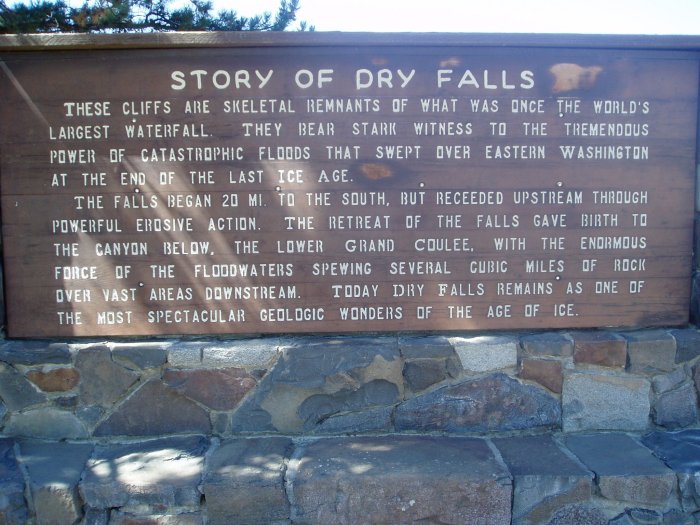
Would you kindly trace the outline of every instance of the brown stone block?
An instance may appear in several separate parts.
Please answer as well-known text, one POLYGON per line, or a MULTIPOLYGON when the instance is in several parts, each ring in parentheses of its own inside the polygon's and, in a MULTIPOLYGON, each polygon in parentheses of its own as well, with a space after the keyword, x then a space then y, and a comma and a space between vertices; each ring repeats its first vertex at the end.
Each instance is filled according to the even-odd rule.
POLYGON ((42 371, 31 371, 27 373, 27 378, 45 392, 64 392, 73 389, 78 383, 80 379, 80 375, 77 370, 70 368, 61 368, 44 372, 42 371))
POLYGON ((189 398, 199 402, 214 410, 230 410, 235 408, 248 391, 255 387, 256 383, 255 379, 243 369, 235 368, 226 368, 219 370, 167 370, 163 376, 164 383, 189 398))
POLYGON ((520 378, 535 381, 547 388, 551 391, 557 393, 562 393, 563 377, 562 365, 561 361, 551 360, 524 358, 521 363, 520 378))
POLYGON ((625 339, 616 334, 605 332, 576 332, 571 334, 574 341, 574 362, 578 364, 589 364, 614 368, 625 368, 627 357, 627 343, 625 339))

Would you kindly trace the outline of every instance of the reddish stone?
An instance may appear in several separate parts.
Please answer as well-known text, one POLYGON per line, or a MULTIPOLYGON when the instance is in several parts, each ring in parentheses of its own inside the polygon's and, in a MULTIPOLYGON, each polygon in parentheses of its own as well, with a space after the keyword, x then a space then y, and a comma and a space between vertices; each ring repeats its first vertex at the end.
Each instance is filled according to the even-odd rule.
POLYGON ((562 393, 563 378, 562 363, 555 360, 534 359, 524 358, 521 364, 521 370, 519 375, 522 379, 536 381, 554 393, 562 393))
POLYGON ((45 392, 64 392, 73 389, 79 383, 80 375, 78 371, 72 368, 60 368, 44 372, 40 371, 31 371, 27 373, 27 378, 45 392))
POLYGON ((625 339, 615 334, 604 332, 581 332, 571 334, 574 340, 574 362, 578 364, 589 364, 617 368, 624 368, 627 360, 627 343, 625 339))
POLYGON ((202 369, 198 370, 167 370, 164 374, 163 379, 164 383, 189 398, 199 402, 208 407, 215 410, 230 410, 236 408, 247 392, 256 386, 256 380, 243 369, 235 368, 227 368, 215 370, 202 369))
POLYGON ((150 436, 181 433, 197 433, 206 435, 211 433, 211 422, 208 412, 198 404, 165 385, 158 380, 154 379, 146 383, 124 402, 118 408, 111 416, 97 427, 94 432, 94 436, 150 436))

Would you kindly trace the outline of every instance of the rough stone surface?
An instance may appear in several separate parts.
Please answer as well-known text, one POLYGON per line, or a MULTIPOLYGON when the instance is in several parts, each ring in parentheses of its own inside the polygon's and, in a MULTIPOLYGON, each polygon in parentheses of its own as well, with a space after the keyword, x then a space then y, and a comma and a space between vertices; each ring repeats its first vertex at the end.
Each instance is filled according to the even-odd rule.
POLYGON ((71 361, 71 354, 69 345, 65 343, 58 343, 47 341, 8 341, 0 346, 0 361, 12 364, 30 365, 45 364, 69 364, 71 361))
POLYGON ((35 516, 37 525, 58 525, 75 523, 83 515, 82 502, 78 493, 78 483, 87 462, 94 448, 92 444, 74 444, 54 442, 23 441, 20 445, 21 460, 27 471, 35 516))
POLYGON ((521 361, 521 369, 519 375, 520 379, 535 381, 555 393, 561 393, 563 384, 563 367, 561 362, 556 360, 546 359, 523 358, 521 361))
POLYGON ((670 332, 676 342, 676 356, 675 363, 689 362, 700 355, 700 332, 693 329, 671 330, 670 332))
POLYGON ((138 381, 139 375, 118 365, 112 361, 110 349, 104 346, 85 348, 78 353, 75 365, 81 375, 80 390, 81 402, 86 405, 99 405, 103 407, 110 407, 122 396, 126 393, 128 389, 138 381))
MULTIPOLYGON (((663 516, 661 512, 650 509, 634 508, 632 509, 627 509, 621 519, 628 518, 630 523, 634 525, 661 525, 663 522, 663 516)), ((615 520, 611 523, 614 525, 618 525, 621 521, 615 520)))
POLYGON ((652 379, 652 385, 656 393, 663 393, 679 387, 688 379, 686 372, 685 367, 680 367, 672 372, 666 374, 654 376, 652 379))
POLYGON ((422 359, 413 359, 405 363, 403 369, 403 376, 407 386, 412 392, 419 392, 428 388, 447 379, 450 375, 447 368, 446 360, 442 359, 436 359, 424 358, 422 359))
POLYGON ((313 338, 296 340, 283 347, 282 355, 270 376, 272 380, 310 387, 322 387, 327 377, 345 373, 352 373, 371 366, 379 356, 385 361, 399 361, 400 356, 395 338, 388 337, 366 338, 361 337, 357 338, 350 337, 346 338, 313 338))
POLYGON ((310 444, 294 465, 290 465, 292 522, 334 524, 363 523, 426 523, 488 525, 510 524, 511 483, 508 474, 483 440, 460 438, 439 438, 424 436, 387 436, 346 439, 326 439, 310 444))
POLYGON ((265 369, 270 367, 278 356, 282 340, 278 338, 263 338, 248 340, 237 340, 204 346, 202 350, 202 365, 210 368, 223 367, 261 368, 265 369))
POLYGON ((573 504, 558 510, 547 525, 608 525, 608 520, 602 510, 592 505, 586 504, 573 504))
POLYGON ((176 343, 169 347, 167 353, 167 362, 171 367, 182 368, 191 368, 201 366, 202 360, 202 349, 205 343, 200 341, 187 341, 176 343))
POLYGON ((109 521, 109 525, 204 525, 204 519, 200 513, 186 513, 171 515, 165 515, 161 514, 155 515, 141 516, 128 513, 114 512, 109 521))
POLYGON ((512 337, 498 336, 477 336, 479 337, 461 338, 455 337, 448 339, 454 347, 464 370, 471 372, 487 372, 510 368, 514 368, 517 364, 517 358, 518 340, 512 337))
POLYGON ((46 399, 45 395, 37 391, 35 387, 20 373, 12 366, 0 363, 0 395, 6 406, 11 411, 18 411, 33 405, 43 403, 46 399))
POLYGON ((255 379, 243 369, 237 368, 225 368, 217 370, 204 369, 194 370, 167 370, 163 375, 163 382, 185 396, 215 410, 230 410, 235 408, 248 391, 255 387, 256 383, 255 379))
POLYGON ((95 509, 89 507, 85 508, 84 517, 80 525, 109 525, 110 515, 111 514, 109 509, 95 509))
POLYGON ((398 345, 402 356, 407 359, 428 358, 451 358, 456 356, 454 348, 447 337, 443 336, 401 336, 398 340, 398 345))
POLYGON ((329 417, 347 411, 358 413, 376 408, 377 402, 393 402, 403 395, 402 363, 395 338, 386 337, 362 338, 301 338, 283 347, 281 354, 274 366, 262 379, 255 390, 241 404, 232 417, 232 432, 265 431, 275 431, 291 433, 314 431, 313 424, 321 424, 329 417), (322 400, 330 402, 330 408, 323 408, 322 400), (318 410, 307 410, 310 405, 318 410), (300 409, 305 402, 305 410, 300 409))
POLYGON ((289 438, 242 438, 225 440, 209 454, 207 462, 207 472, 202 482, 202 490, 206 497, 208 521, 210 525, 228 525, 232 523, 243 525, 251 525, 267 523, 288 518, 290 514, 290 508, 285 489, 285 476, 287 461, 292 452, 293 444, 289 438))
POLYGON ((136 511, 145 506, 154 509, 171 507, 199 509, 201 496, 198 487, 202 477, 205 454, 209 446, 209 440, 200 436, 167 438, 137 443, 98 445, 87 465, 80 487, 83 498, 90 507, 98 509, 118 508, 125 512, 136 511))
POLYGON ((649 394, 651 386, 648 380, 633 376, 621 376, 585 373, 570 373, 565 377, 562 394, 562 406, 563 428, 566 433, 584 430, 643 430, 647 428, 650 410, 649 394))
POLYGON ((532 385, 524 385, 504 374, 493 374, 486 377, 464 381, 455 385, 443 387, 431 392, 417 396, 400 404, 395 411, 395 426, 397 430, 465 432, 504 431, 559 426, 561 418, 559 401, 542 389, 532 385))
POLYGON ((690 383, 686 384, 674 390, 669 391, 659 395, 655 400, 652 406, 653 410, 652 413, 654 422, 658 425, 671 429, 686 427, 695 424, 698 418, 697 394, 694 385, 690 383))
POLYGON ((392 405, 399 401, 399 390, 395 384, 384 380, 375 380, 361 386, 357 390, 344 389, 331 394, 321 394, 313 395, 305 399, 298 409, 298 413, 304 422, 304 430, 312 430, 332 416, 352 412, 357 412, 363 409, 392 405))
POLYGON ((625 434, 613 433, 567 436, 565 439, 566 445, 584 464, 596 474, 596 478, 601 495, 611 500, 662 505, 666 503, 675 486, 676 478, 675 473, 653 456, 650 451, 625 434))
POLYGON ((98 436, 120 435, 131 436, 153 436, 166 434, 193 433, 209 434, 211 430, 211 425, 209 417, 206 411, 194 402, 156 380, 152 380, 142 386, 132 396, 116 409, 112 415, 95 429, 94 434, 98 436))
POLYGON ((83 422, 76 416, 70 412, 49 407, 43 407, 22 412, 12 413, 4 429, 5 433, 12 436, 55 440, 68 439, 80 439, 89 437, 89 433, 83 422))
POLYGON ((654 330, 650 331, 642 331, 625 333, 623 335, 627 341, 627 345, 629 361, 629 371, 633 373, 640 373, 657 370, 664 371, 671 371, 674 367, 676 351, 676 341, 670 333, 662 330, 654 330))
POLYGON ((173 343, 167 342, 145 343, 119 343, 112 345, 112 359, 117 363, 127 368, 134 370, 146 370, 160 367, 166 363, 167 359, 167 349, 173 343))
POLYGON ((329 417, 317 426, 316 433, 342 433, 355 434, 365 432, 389 432, 392 428, 392 420, 393 406, 386 406, 366 409, 353 412, 337 414, 329 417))
POLYGON ((521 338, 520 343, 525 353, 532 356, 542 356, 569 357, 573 355, 573 340, 567 335, 555 332, 548 332, 546 333, 529 335, 521 338))
POLYGON ((594 331, 588 332, 575 332, 571 333, 574 343, 574 363, 595 365, 616 368, 625 368, 627 357, 627 343, 625 339, 616 334, 605 332, 594 331))
POLYGON ((700 429, 690 429, 676 432, 653 432, 643 437, 642 441, 645 446, 651 449, 655 456, 659 458, 672 469, 677 472, 686 473, 700 473, 700 429))
POLYGON ((72 368, 60 368, 44 371, 28 371, 27 378, 45 392, 65 392, 73 389, 78 383, 80 379, 80 375, 78 371, 72 368))
POLYGON ((592 474, 562 452, 550 435, 540 435, 495 439, 494 442, 513 478, 513 525, 539 525, 547 522, 557 510, 568 504, 587 502, 592 496, 592 474))
POLYGON ((14 448, 15 442, 10 439, 4 439, 0 438, 0 524, 5 525, 25 525, 27 522, 28 514, 26 504, 24 497, 24 490, 25 486, 24 479, 15 455, 14 448))

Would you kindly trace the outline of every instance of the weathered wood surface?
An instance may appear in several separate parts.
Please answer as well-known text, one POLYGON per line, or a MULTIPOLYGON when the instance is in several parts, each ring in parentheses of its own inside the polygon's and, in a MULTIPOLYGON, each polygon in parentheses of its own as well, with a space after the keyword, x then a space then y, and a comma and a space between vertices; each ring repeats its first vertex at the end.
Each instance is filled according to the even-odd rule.
MULTIPOLYGON (((209 333, 500 329, 669 325, 687 321, 694 193, 698 60, 689 49, 674 52, 669 39, 650 52, 642 41, 628 49, 546 48, 549 38, 534 39, 542 49, 498 49, 490 36, 490 46, 456 44, 449 35, 441 45, 395 46, 402 36, 375 36, 374 46, 347 36, 306 36, 292 46, 293 36, 199 36, 188 41, 210 49, 70 50, 1 54, 0 164, 9 334, 16 337, 209 333)), ((125 45, 163 45, 165 37, 127 38, 125 45)), ((182 47, 184 36, 171 35, 182 47)))

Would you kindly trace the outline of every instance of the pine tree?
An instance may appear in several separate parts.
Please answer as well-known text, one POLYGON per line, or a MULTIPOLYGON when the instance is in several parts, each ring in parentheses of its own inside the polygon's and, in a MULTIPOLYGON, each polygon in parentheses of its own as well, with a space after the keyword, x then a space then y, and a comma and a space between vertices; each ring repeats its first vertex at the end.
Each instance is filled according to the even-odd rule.
MULTIPOLYGON (((299 7, 298 0, 281 0, 276 14, 267 12, 251 17, 239 16, 234 10, 224 10, 214 13, 212 2, 207 0, 190 0, 190 5, 171 9, 170 0, 86 0, 81 7, 72 7, 63 0, 33 0, 28 4, 18 4, 10 8, 5 0, 0 0, 0 33, 105 32, 202 31, 282 31, 288 29, 295 20, 299 7)), ((299 30, 314 29, 301 22, 299 30)))

